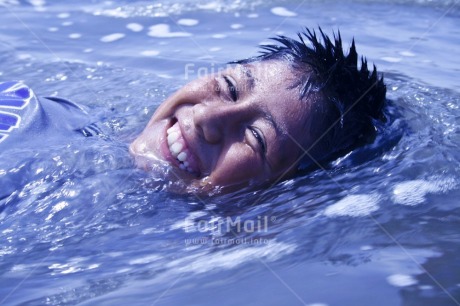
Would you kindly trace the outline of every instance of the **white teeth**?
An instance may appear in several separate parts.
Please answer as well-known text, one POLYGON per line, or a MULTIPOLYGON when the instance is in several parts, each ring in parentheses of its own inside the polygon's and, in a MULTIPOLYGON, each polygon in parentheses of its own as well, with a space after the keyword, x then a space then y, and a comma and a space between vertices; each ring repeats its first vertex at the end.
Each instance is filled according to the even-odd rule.
POLYGON ((168 134, 167 139, 168 145, 171 146, 179 137, 180 136, 179 133, 175 132, 170 132, 172 133, 168 134))
POLYGON ((176 157, 177 157, 177 156, 181 151, 183 147, 184 146, 180 143, 174 143, 174 144, 170 146, 170 150, 172 154, 176 157))
POLYGON ((167 130, 167 142, 171 153, 179 162, 179 167, 181 170, 185 170, 193 174, 194 172, 190 166, 189 162, 187 160, 189 157, 189 153, 186 148, 183 152, 184 144, 180 140, 182 136, 180 130, 179 131, 175 125, 167 130))
POLYGON ((177 159, 182 162, 184 162, 185 161, 187 157, 187 153, 183 152, 182 152, 177 155, 177 159))

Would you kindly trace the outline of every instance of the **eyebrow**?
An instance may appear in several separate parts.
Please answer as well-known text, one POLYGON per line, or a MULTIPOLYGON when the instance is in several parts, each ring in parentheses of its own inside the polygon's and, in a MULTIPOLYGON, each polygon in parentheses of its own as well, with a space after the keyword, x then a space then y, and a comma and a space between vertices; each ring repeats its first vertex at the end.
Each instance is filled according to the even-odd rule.
POLYGON ((245 77, 245 81, 246 83, 245 85, 247 90, 253 90, 253 89, 255 85, 255 78, 253 77, 252 70, 250 69, 248 64, 244 64, 240 65, 242 71, 245 77))
MULTIPOLYGON (((255 84, 257 79, 253 77, 252 69, 250 68, 251 64, 241 64, 240 67, 245 76, 245 80, 247 88, 251 90, 255 87, 255 84)), ((263 117, 272 125, 277 134, 281 133, 283 135, 286 133, 284 129, 281 129, 279 125, 276 122, 271 114, 267 112, 266 111, 263 117)))

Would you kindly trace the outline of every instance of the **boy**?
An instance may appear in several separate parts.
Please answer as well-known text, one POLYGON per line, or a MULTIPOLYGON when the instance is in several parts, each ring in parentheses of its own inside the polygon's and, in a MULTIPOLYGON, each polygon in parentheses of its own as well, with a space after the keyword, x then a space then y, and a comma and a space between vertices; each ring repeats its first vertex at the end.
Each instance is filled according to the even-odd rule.
MULTIPOLYGON (((360 145, 372 141, 376 133, 374 123, 383 119, 386 89, 383 78, 379 79, 375 68, 370 73, 363 58, 358 69, 358 56, 353 42, 347 54, 343 52, 340 34, 331 39, 320 30, 320 36, 307 29, 296 40, 282 36, 273 39, 279 44, 263 46, 262 55, 234 62, 234 66, 218 73, 200 78, 186 85, 161 104, 141 134, 130 146, 130 151, 139 166, 149 170, 166 163, 172 174, 171 178, 192 187, 233 187, 277 181, 294 176, 302 168, 319 165, 347 152, 360 145)), ((101 133, 84 109, 72 102, 54 97, 37 99, 31 90, 22 84, 14 82, 0 83, 0 151, 19 148, 24 144, 28 148, 52 143, 53 139, 59 140, 59 135, 66 138, 78 135, 90 136, 101 133)))

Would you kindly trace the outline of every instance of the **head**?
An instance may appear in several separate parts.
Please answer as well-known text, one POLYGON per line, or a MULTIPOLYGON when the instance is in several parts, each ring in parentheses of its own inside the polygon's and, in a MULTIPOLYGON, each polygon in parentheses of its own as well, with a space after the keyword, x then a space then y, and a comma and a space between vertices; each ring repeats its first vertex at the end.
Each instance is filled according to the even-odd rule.
POLYGON ((320 30, 320 37, 308 29, 304 33, 298 34, 298 40, 280 36, 273 38, 277 44, 263 46, 260 56, 233 62, 232 67, 220 72, 197 79, 186 85, 171 96, 157 109, 141 135, 131 144, 130 149, 140 166, 149 169, 155 162, 164 161, 172 166, 174 176, 190 185, 231 187, 277 181, 294 176, 303 166, 318 165, 345 151, 372 140, 375 135, 374 121, 382 118, 386 90, 383 79, 379 79, 375 68, 370 73, 364 58, 358 68, 358 58, 353 41, 347 55, 343 52, 340 34, 331 39, 320 30))

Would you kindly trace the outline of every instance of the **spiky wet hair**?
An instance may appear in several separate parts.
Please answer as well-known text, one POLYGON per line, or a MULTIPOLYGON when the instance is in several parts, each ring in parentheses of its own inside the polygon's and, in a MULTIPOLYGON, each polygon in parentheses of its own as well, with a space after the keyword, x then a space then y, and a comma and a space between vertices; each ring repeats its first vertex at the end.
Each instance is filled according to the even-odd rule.
POLYGON ((375 124, 378 120, 384 121, 383 110, 385 103, 386 87, 383 80, 383 76, 379 77, 375 66, 369 71, 366 59, 362 56, 359 67, 355 43, 353 38, 348 54, 344 54, 340 32, 334 33, 332 39, 319 28, 320 35, 305 27, 305 31, 298 33, 298 40, 283 36, 270 38, 278 43, 261 46, 260 55, 247 59, 234 62, 240 64, 271 59, 284 60, 290 63, 297 77, 297 84, 292 84, 300 89, 300 98, 308 101, 311 94, 319 94, 327 105, 319 107, 328 110, 322 112, 322 120, 317 142, 313 144, 322 150, 328 149, 329 155, 323 153, 322 156, 330 157, 350 150, 375 138, 376 131, 375 124))

